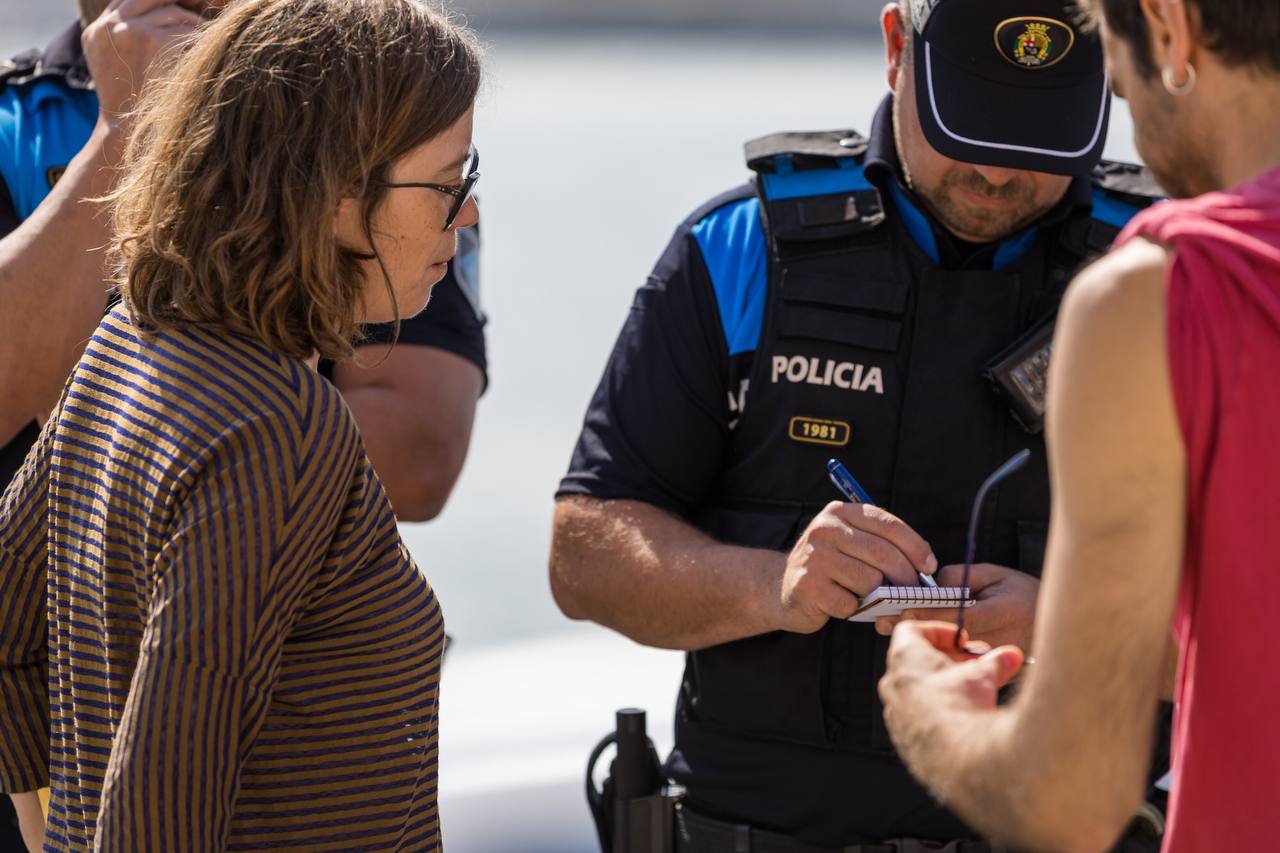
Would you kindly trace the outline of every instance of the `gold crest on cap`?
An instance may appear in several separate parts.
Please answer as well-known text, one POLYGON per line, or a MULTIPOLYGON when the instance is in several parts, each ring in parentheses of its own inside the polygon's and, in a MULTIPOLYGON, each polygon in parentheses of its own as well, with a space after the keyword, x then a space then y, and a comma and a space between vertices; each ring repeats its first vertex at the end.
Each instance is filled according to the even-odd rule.
POLYGON ((1076 34, 1070 26, 1054 19, 1035 17, 1018 17, 1004 20, 996 27, 994 35, 996 48, 1005 59, 1018 67, 1030 70, 1037 70, 1050 67, 1061 61, 1070 51, 1074 44, 1076 34))

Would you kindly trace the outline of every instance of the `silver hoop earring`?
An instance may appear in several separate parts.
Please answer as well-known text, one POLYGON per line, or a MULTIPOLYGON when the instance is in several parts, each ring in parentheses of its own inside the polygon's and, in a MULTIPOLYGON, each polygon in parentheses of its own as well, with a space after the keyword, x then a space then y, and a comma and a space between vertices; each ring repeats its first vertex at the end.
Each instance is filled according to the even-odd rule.
POLYGON ((1180 85, 1174 81, 1174 72, 1171 66, 1164 67, 1161 76, 1163 85, 1170 95, 1177 97, 1184 97, 1190 94, 1195 88, 1198 80, 1197 73, 1193 65, 1189 61, 1186 65, 1187 78, 1186 82, 1180 85))

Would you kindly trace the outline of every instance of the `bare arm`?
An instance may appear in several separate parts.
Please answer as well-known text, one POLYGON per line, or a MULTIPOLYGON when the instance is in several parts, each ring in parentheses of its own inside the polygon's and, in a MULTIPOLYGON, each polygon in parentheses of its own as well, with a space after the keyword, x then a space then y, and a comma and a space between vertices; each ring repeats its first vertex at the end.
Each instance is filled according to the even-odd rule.
POLYGON ((18 821, 20 832, 27 850, 37 853, 43 849, 44 821, 44 815, 39 795, 36 791, 10 794, 18 821))
POLYGON ((56 402, 61 385, 102 316, 107 300, 103 271, 104 249, 108 239, 108 215, 103 205, 84 200, 110 191, 122 145, 122 131, 100 121, 86 145, 70 163, 64 176, 31 216, 0 242, 0 311, 0 365, 21 365, 21 369, 0 370, 0 443, 10 440, 25 424, 49 411, 56 402))
POLYGON ((460 474, 468 449, 478 400, 483 386, 483 373, 473 362, 440 348, 415 345, 398 345, 387 355, 385 345, 361 346, 356 360, 335 365, 334 380, 355 417, 371 461, 401 521, 427 521, 440 514, 460 474))
POLYGON ((560 608, 573 619, 589 618, 648 646, 693 650, 767 632, 775 627, 767 604, 776 594, 787 556, 780 552, 722 545, 676 517, 639 501, 610 501, 573 497, 557 501, 551 555, 551 589, 560 608))
POLYGON ((109 215, 105 205, 91 201, 111 191, 128 130, 126 115, 160 51, 199 26, 200 16, 167 0, 113 0, 99 19, 86 28, 82 41, 99 96, 101 116, 87 144, 69 163, 66 173, 31 216, 0 242, 0 341, 0 365, 22 367, 0 371, 0 445, 33 419, 42 418, 56 403, 63 383, 106 307, 103 256, 109 236, 109 215))
POLYGON ((694 650, 776 630, 810 633, 819 629, 830 618, 847 618, 858 606, 858 598, 888 579, 898 583, 916 583, 915 570, 937 569, 927 544, 900 520, 872 506, 832 503, 808 526, 790 554, 718 543, 682 520, 654 506, 636 501, 570 497, 557 501, 551 555, 551 587, 559 607, 571 618, 592 620, 616 630, 641 643, 664 648, 694 650))
POLYGON ((1055 500, 1035 644, 1039 661, 1013 705, 994 711, 994 688, 1017 669, 1020 656, 1007 648, 977 660, 951 662, 928 627, 903 625, 892 646, 890 672, 882 684, 893 738, 913 771, 976 828, 1022 848, 1101 851, 1114 841, 1140 801, 1152 742, 1157 700, 1164 686, 1169 636, 1184 541, 1185 461, 1166 361, 1165 304, 1166 255, 1161 248, 1137 241, 1086 271, 1069 292, 1060 322, 1050 387, 1049 436, 1055 500))

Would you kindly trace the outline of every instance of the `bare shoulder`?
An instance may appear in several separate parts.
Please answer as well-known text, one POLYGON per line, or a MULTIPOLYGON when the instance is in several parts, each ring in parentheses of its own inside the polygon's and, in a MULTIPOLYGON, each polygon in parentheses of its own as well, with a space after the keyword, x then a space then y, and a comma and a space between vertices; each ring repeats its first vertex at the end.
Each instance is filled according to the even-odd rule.
MULTIPOLYGON (((1117 478, 1132 485, 1141 485, 1132 473, 1135 465, 1149 475, 1178 460, 1178 434, 1166 354, 1166 285, 1171 258, 1164 246, 1135 239, 1087 268, 1073 282, 1064 301, 1055 341, 1047 416, 1051 451, 1059 468, 1069 467, 1075 476, 1055 481, 1055 495, 1070 493, 1082 480, 1093 483, 1085 492, 1094 495, 1105 489, 1119 498, 1117 478)), ((1085 515, 1105 509, 1100 501, 1085 493, 1081 506, 1085 515)), ((1147 500, 1149 490, 1139 489, 1147 500)))
POLYGON ((1126 321, 1164 304, 1165 285, 1172 256, 1167 248, 1144 239, 1134 239, 1085 268, 1074 280, 1064 301, 1064 312, 1074 318, 1084 318, 1086 322, 1126 321))

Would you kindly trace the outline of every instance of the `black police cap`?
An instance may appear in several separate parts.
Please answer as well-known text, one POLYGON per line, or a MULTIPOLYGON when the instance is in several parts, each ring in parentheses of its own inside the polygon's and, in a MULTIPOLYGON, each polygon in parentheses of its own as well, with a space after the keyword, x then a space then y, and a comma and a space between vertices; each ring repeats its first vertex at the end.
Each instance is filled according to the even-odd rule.
POLYGON ((930 144, 944 156, 969 163, 1070 175, 1087 174, 1099 161, 1106 139, 1111 100, 1101 45, 1095 32, 1083 32, 1075 19, 1074 3, 1067 0, 911 0, 916 98, 923 131, 930 144))

